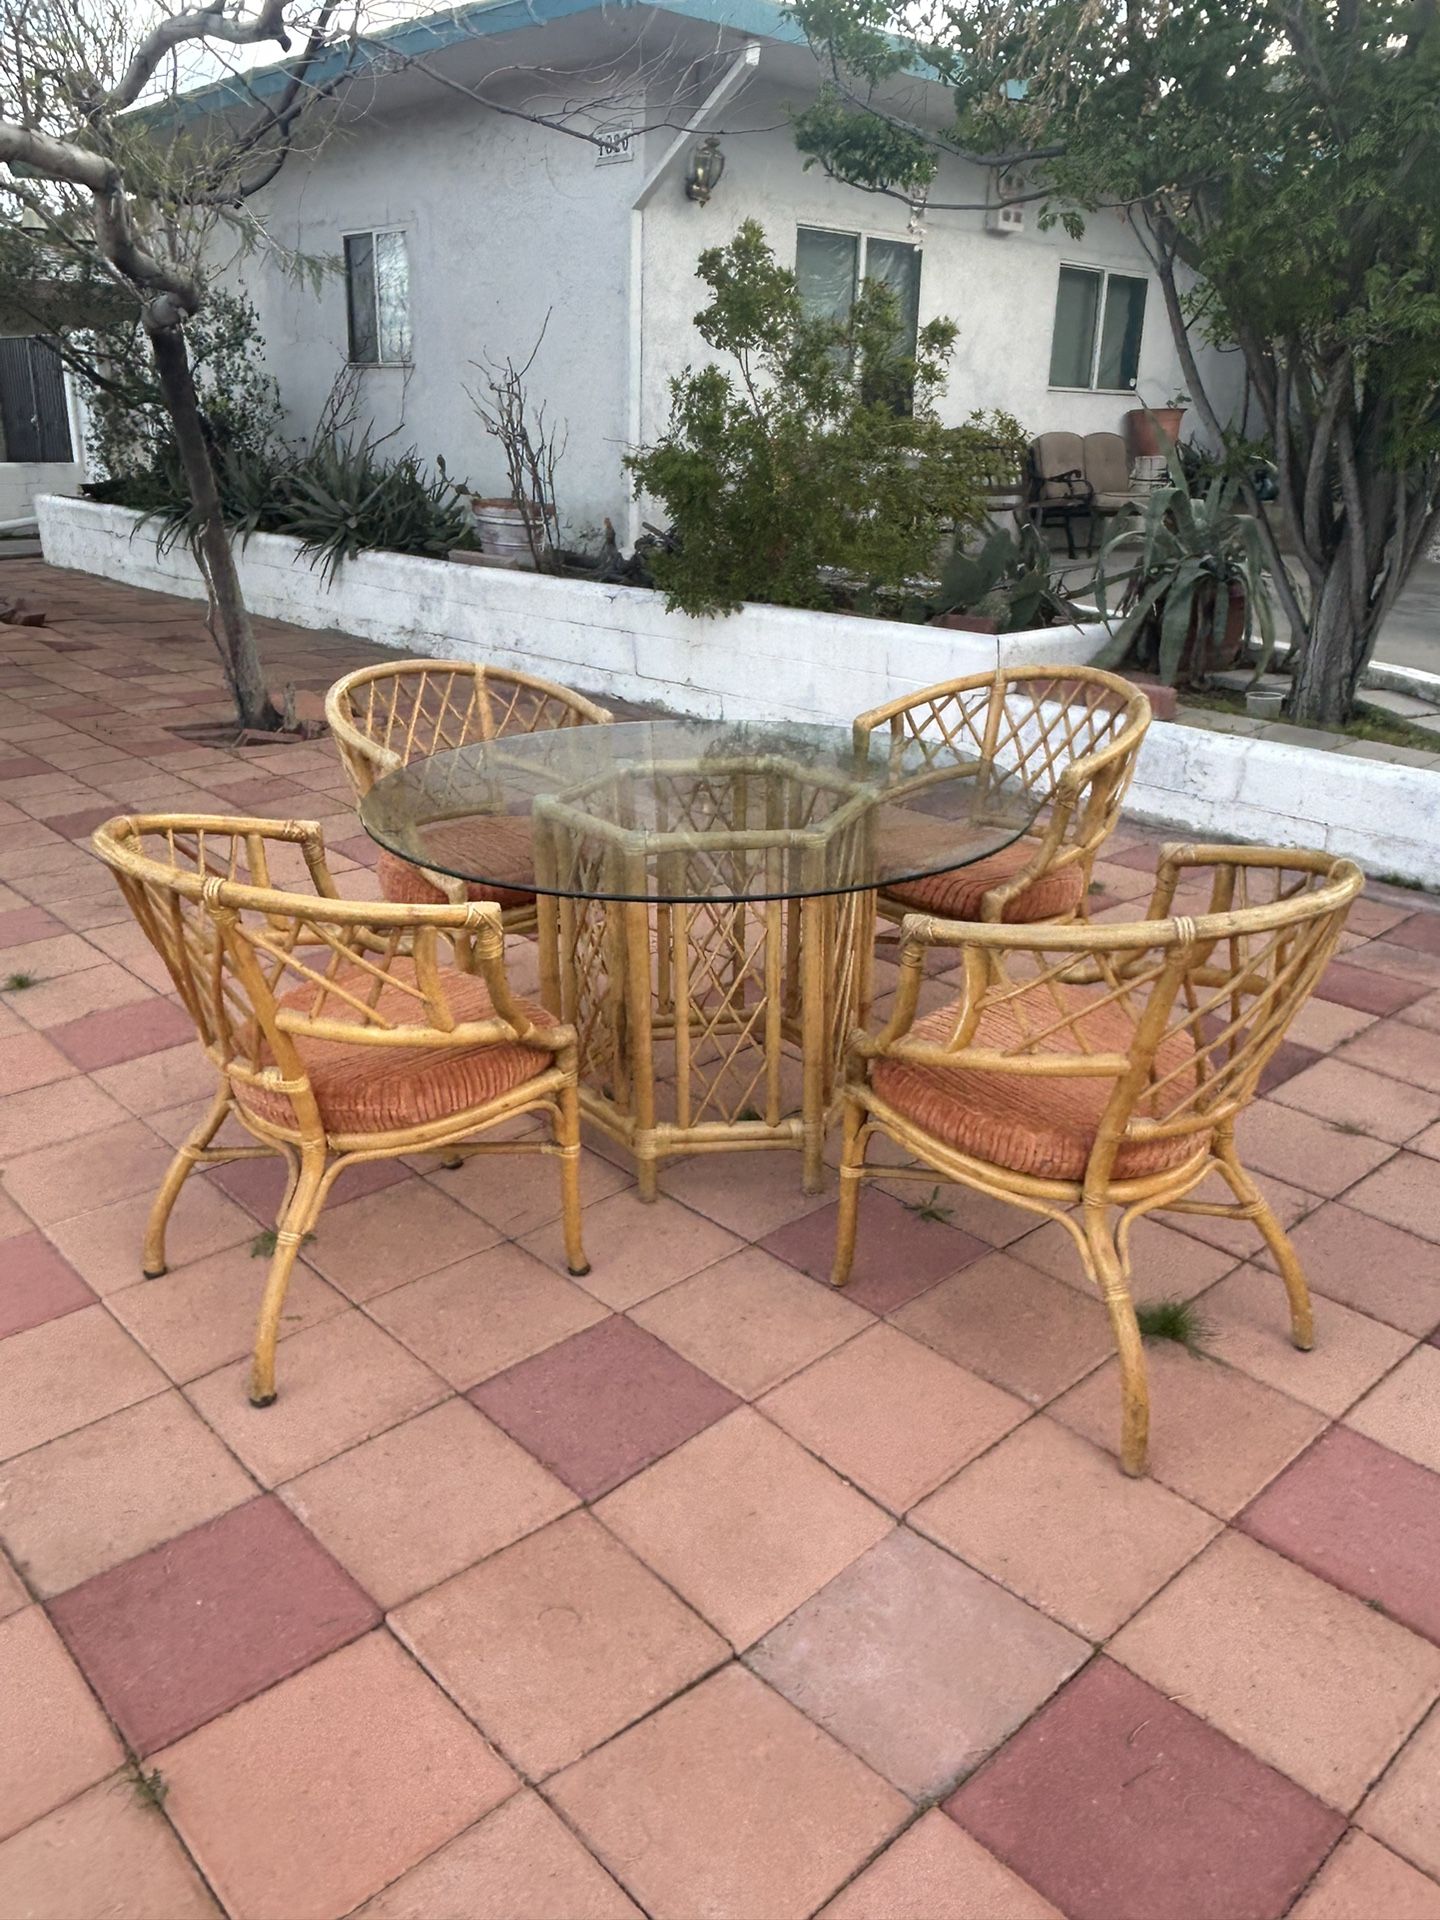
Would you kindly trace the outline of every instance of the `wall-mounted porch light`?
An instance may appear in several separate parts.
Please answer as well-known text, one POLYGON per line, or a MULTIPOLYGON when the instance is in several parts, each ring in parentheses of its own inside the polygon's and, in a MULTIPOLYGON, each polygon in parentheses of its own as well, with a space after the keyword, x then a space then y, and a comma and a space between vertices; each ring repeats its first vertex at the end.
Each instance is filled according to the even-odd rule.
POLYGON ((685 190, 687 198, 702 205, 706 204, 723 173, 726 164, 718 136, 710 135, 699 141, 691 151, 685 174, 685 190))

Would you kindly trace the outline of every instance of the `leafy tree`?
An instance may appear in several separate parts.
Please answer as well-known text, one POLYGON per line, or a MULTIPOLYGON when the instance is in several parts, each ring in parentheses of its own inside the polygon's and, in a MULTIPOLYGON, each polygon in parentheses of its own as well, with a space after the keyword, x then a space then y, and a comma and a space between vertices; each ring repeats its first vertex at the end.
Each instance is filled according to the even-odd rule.
POLYGON ((669 513, 676 546, 654 555, 653 570, 671 605, 694 614, 734 611, 745 599, 809 607, 834 604, 825 570, 838 570, 872 587, 899 589, 907 577, 928 571, 945 522, 974 523, 984 510, 978 475, 987 439, 978 429, 946 429, 933 406, 957 334, 953 322, 938 318, 920 329, 913 355, 902 346, 894 291, 873 280, 864 283, 844 323, 806 314, 793 271, 778 265, 758 223, 746 222, 729 245, 702 253, 697 271, 712 297, 694 323, 705 342, 734 361, 733 373, 714 362, 672 380, 672 413, 663 439, 628 460, 638 491, 658 496, 669 513))
POLYGON ((1043 225, 1058 219, 1074 234, 1096 208, 1123 208, 1151 254, 1191 396, 1217 442, 1223 426, 1194 360, 1193 336, 1238 349, 1274 452, 1278 501, 1269 507, 1246 481, 1249 508, 1258 514, 1273 581, 1298 645, 1290 710, 1305 721, 1335 722, 1345 717, 1384 616, 1436 529, 1440 503, 1440 15, 1436 0, 926 0, 909 43, 896 42, 887 0, 798 0, 798 11, 832 78, 815 107, 797 117, 800 148, 838 177, 871 190, 942 206, 935 181, 946 156, 1019 172, 1043 225), (954 120, 934 132, 894 109, 896 82, 919 58, 953 90, 954 120))

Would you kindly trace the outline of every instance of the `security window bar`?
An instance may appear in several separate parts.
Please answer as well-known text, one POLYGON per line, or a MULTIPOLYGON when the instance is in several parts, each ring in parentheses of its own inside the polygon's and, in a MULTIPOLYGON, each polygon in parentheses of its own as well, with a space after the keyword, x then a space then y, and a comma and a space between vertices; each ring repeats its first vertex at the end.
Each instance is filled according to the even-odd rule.
POLYGON ((408 256, 404 231, 391 229, 344 235, 344 251, 348 309, 349 360, 356 365, 406 364, 411 359, 410 298, 408 256))
POLYGON ((1061 266, 1059 279, 1048 384, 1060 388, 1128 391, 1136 388, 1148 286, 1146 279, 1095 269, 1061 266))

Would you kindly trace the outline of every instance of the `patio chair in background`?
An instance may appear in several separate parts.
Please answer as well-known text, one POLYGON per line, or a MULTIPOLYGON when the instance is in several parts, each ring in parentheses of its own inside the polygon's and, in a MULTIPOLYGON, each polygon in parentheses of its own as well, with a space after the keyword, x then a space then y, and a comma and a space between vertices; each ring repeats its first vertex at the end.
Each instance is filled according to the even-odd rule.
POLYGON ((1233 1130, 1265 1066, 1334 951, 1363 875, 1350 861, 1302 851, 1198 846, 1164 848, 1147 919, 1123 925, 963 926, 916 914, 903 925, 901 976, 893 1015, 879 1034, 855 1036, 846 1084, 835 1285, 850 1276, 868 1143, 880 1133, 921 1163, 917 1175, 950 1179, 1061 1222, 1107 1307, 1120 1365, 1123 1411, 1120 1457, 1127 1474, 1145 1470, 1149 1412, 1145 1363, 1131 1292, 1130 1230, 1135 1220, 1159 1209, 1252 1220, 1274 1256, 1289 1298, 1293 1344, 1307 1350, 1314 1342, 1309 1296, 1298 1258, 1278 1219, 1238 1157, 1233 1130), (955 1006, 915 1019, 928 951, 937 946, 956 949, 964 982, 955 1006), (1171 916, 1177 894, 1208 886, 1208 904, 1198 917, 1171 916), (1190 1196, 1212 1174, 1228 1185, 1234 1201, 1201 1201, 1190 1196))
MULTIPOLYGON (((611 713, 585 697, 558 684, 521 672, 487 665, 421 660, 390 663, 353 672, 332 685, 326 698, 326 719, 359 803, 377 779, 414 759, 509 735, 611 721, 611 713)), ((516 887, 469 882, 417 867, 385 850, 376 865, 382 893, 386 900, 422 904, 494 901, 500 908, 507 931, 533 931, 537 919, 536 896, 522 884, 533 876, 530 819, 500 815, 494 820, 497 871, 516 875, 516 887)))
POLYGON ((1099 431, 1082 436, 1071 432, 1048 432, 1037 437, 1029 452, 1029 515, 1038 528, 1057 520, 1063 524, 1069 558, 1076 558, 1074 527, 1081 518, 1086 522, 1087 550, 1094 551, 1098 521, 1136 506, 1124 437, 1115 432, 1099 431))
MULTIPOLYGON (((1128 681, 1099 669, 1026 666, 944 682, 866 713, 854 722, 856 753, 868 753, 872 734, 888 728, 893 756, 919 757, 915 779, 894 795, 894 805, 904 807, 907 792, 920 801, 929 786, 954 787, 957 769, 984 769, 1025 786, 1040 808, 1032 824, 1012 845, 971 865, 886 887, 878 897, 879 912, 894 922, 916 909, 954 920, 1026 922, 1069 919, 1084 913, 1095 857, 1116 824, 1152 712, 1145 695, 1128 681)), ((892 815, 886 832, 917 840, 926 832, 923 813, 892 815)))
POLYGON ((575 1035, 542 1009, 511 994, 503 964, 500 910, 494 903, 423 905, 342 900, 326 864, 320 827, 310 822, 157 814, 113 819, 95 831, 93 845, 115 874, 135 917, 162 958, 220 1079, 213 1102, 170 1166, 149 1218, 142 1259, 147 1278, 165 1272, 165 1225, 194 1166, 279 1153, 289 1169, 257 1331, 250 1396, 257 1407, 274 1401, 274 1347, 293 1262, 340 1172, 354 1163, 440 1149, 452 1158, 472 1153, 548 1152, 558 1156, 567 1264, 575 1275, 588 1272, 581 1240, 575 1035), (547 1117, 551 1138, 478 1142, 472 1136, 532 1111, 547 1117), (441 941, 467 935, 476 960, 473 973, 443 964, 441 941), (260 1145, 213 1147, 224 1122, 232 1115, 260 1145), (270 884, 273 864, 300 876, 283 892, 270 884))

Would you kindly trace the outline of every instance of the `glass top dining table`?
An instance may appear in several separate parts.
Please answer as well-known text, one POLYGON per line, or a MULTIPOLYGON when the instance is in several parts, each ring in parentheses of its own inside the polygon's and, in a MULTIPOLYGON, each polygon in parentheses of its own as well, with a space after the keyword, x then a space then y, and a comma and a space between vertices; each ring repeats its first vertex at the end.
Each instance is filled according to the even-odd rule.
POLYGON ((667 717, 505 736, 416 760, 378 780, 360 806, 362 823, 379 845, 416 866, 476 883, 561 897, 679 903, 794 899, 875 890, 974 863, 1007 847, 1033 823, 1040 800, 1021 780, 979 756, 969 760, 948 742, 876 732, 857 745, 849 729, 803 724, 772 725, 667 717), (556 847, 586 849, 586 857, 556 857, 556 847))

